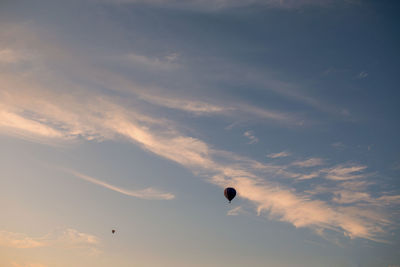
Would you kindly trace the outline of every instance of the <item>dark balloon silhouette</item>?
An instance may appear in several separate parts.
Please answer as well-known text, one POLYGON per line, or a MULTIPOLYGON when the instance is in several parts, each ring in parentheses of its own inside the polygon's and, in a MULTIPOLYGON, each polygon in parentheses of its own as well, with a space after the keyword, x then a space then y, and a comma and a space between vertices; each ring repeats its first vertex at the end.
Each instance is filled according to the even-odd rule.
POLYGON ((112 234, 116 233, 115 232, 114 228, 112 231, 112 234))
POLYGON ((235 189, 231 187, 227 187, 224 191, 224 195, 229 201, 230 204, 231 202, 231 201, 236 195, 236 191, 235 189))

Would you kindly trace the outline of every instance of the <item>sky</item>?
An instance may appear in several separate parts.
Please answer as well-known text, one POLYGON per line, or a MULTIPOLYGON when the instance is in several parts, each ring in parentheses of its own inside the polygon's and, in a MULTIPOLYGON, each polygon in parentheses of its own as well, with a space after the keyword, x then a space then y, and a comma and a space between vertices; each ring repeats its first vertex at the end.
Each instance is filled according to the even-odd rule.
POLYGON ((1 0, 0 8, 0 267, 189 266, 267 266, 400 266, 400 192, 399 89, 400 32, 397 1, 341 0, 122 0, 22 1, 1 0), (223 196, 224 187, 236 187, 237 197, 230 204, 223 196))

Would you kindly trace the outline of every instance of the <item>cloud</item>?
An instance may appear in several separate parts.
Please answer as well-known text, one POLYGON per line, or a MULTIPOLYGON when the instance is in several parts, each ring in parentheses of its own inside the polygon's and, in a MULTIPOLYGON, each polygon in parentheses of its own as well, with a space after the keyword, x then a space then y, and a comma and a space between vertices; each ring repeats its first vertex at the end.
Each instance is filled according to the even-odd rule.
POLYGON ((340 164, 333 167, 327 168, 317 169, 311 172, 312 173, 294 172, 289 170, 291 166, 302 167, 314 167, 319 166, 324 164, 324 160, 317 158, 313 158, 305 160, 297 161, 293 162, 288 165, 280 166, 280 169, 276 172, 287 177, 302 180, 310 179, 320 177, 330 180, 339 181, 344 181, 364 178, 371 174, 363 173, 368 167, 364 165, 360 165, 349 163, 340 164))
POLYGON ((24 57, 22 54, 12 49, 8 48, 1 48, 0 46, 0 63, 4 63, 8 64, 9 63, 16 63, 22 60, 24 57))
POLYGON ((243 211, 241 206, 239 206, 234 208, 233 208, 227 212, 227 215, 230 216, 236 216, 238 215, 243 211))
POLYGON ((49 234, 44 239, 48 239, 50 244, 59 244, 66 247, 75 248, 80 248, 88 246, 96 246, 100 243, 99 239, 95 236, 90 234, 79 232, 80 231, 73 229, 69 228, 67 229, 59 230, 59 232, 53 232, 49 234))
POLYGON ((244 132, 243 136, 247 137, 249 140, 248 144, 255 144, 259 142, 259 140, 254 134, 254 132, 249 130, 249 131, 244 132))
MULTIPOLYGON (((208 181, 222 187, 229 185, 235 186, 240 197, 249 200, 256 208, 260 214, 266 214, 269 218, 290 223, 297 227, 307 227, 313 229, 329 229, 344 233, 351 238, 358 237, 377 240, 376 236, 384 233, 383 227, 388 224, 387 216, 373 209, 367 212, 368 208, 364 207, 343 207, 334 205, 326 201, 311 198, 305 194, 294 190, 277 182, 268 182, 262 178, 265 171, 279 177, 287 177, 300 178, 307 174, 285 171, 290 166, 269 165, 238 156, 232 153, 211 148, 207 143, 179 132, 172 122, 165 123, 162 118, 155 119, 118 103, 104 96, 87 98, 82 103, 79 97, 69 93, 68 97, 58 95, 54 98, 52 93, 29 91, 20 92, 12 91, 20 97, 10 98, 17 101, 15 105, 25 107, 25 112, 20 114, 35 114, 40 117, 42 122, 50 127, 57 125, 61 132, 67 136, 74 132, 78 132, 73 137, 89 139, 93 136, 114 140, 127 140, 157 155, 182 165, 201 177, 211 177, 208 181), (40 101, 35 98, 40 95, 40 101), (24 101, 29 98, 29 102, 24 101)), ((320 169, 318 174, 334 181, 344 181, 357 179, 363 177, 362 171, 366 169, 365 165, 342 164, 329 168, 320 169)), ((172 198, 171 194, 151 190, 131 191, 114 186, 83 174, 75 173, 77 177, 121 193, 137 197, 157 197, 167 199, 172 198)), ((345 198, 340 197, 335 203, 341 204, 345 198)), ((387 198, 386 201, 398 201, 394 198, 387 198)))
POLYGON ((364 177, 360 172, 366 169, 368 167, 364 165, 339 165, 332 168, 321 170, 326 173, 325 177, 328 179, 335 180, 349 180, 356 179, 364 177))
POLYGON ((46 242, 39 239, 36 239, 32 238, 20 233, 16 233, 4 231, 0 231, 0 244, 1 246, 17 248, 33 248, 46 246, 47 244, 46 242))
MULTIPOLYGON (((0 79, 4 82, 0 85, 0 89, 8 90, 12 88, 39 87, 51 88, 62 93, 60 88, 67 88, 73 92, 86 90, 80 84, 76 84, 62 74, 58 73, 54 67, 54 61, 61 66, 63 74, 67 68, 67 73, 76 79, 84 81, 88 85, 114 92, 121 93, 132 99, 136 99, 135 104, 142 106, 147 103, 157 106, 186 112, 197 115, 218 115, 229 119, 260 120, 293 126, 303 126, 305 120, 296 114, 258 107, 237 101, 233 102, 222 99, 190 96, 190 94, 174 93, 175 90, 164 88, 164 82, 159 87, 153 78, 151 85, 138 83, 132 79, 132 75, 124 75, 109 68, 102 68, 98 61, 109 63, 117 61, 121 63, 120 66, 126 68, 127 62, 135 66, 147 67, 149 72, 158 75, 158 70, 181 70, 177 74, 180 84, 183 76, 191 76, 190 72, 184 71, 188 66, 180 69, 178 64, 180 57, 179 53, 170 53, 160 57, 152 57, 135 52, 122 53, 114 57, 107 56, 101 57, 96 56, 96 65, 90 55, 82 55, 82 51, 76 51, 51 37, 52 42, 44 41, 49 38, 32 26, 14 26, 6 25, 4 33, 0 31, 0 37, 4 35, 9 39, 22 40, 19 42, 10 44, 21 50, 27 50, 30 56, 23 57, 30 60, 28 66, 17 70, 12 68, 1 73, 0 79)), ((228 76, 235 76, 236 72, 241 73, 248 71, 236 70, 228 76)), ((182 86, 192 86, 193 80, 190 83, 182 86)), ((81 133, 73 132, 71 133, 78 135, 81 133)))
POLYGON ((400 195, 395 195, 385 194, 378 197, 374 197, 372 193, 368 191, 368 187, 375 185, 374 182, 361 180, 345 180, 343 181, 339 180, 334 184, 330 183, 325 186, 319 185, 310 190, 306 191, 311 195, 316 195, 321 194, 327 197, 332 196, 332 202, 340 204, 346 206, 363 206, 367 205, 371 209, 376 209, 378 210, 390 206, 395 206, 400 204, 400 195))
MULTIPOLYGON (((154 87, 145 87, 134 83, 121 77, 113 77, 112 82, 112 87, 117 88, 118 91, 122 91, 138 98, 139 99, 151 104, 172 109, 186 112, 201 116, 207 116, 216 115, 231 118, 257 119, 268 120, 277 123, 295 126, 302 126, 302 119, 295 115, 290 113, 285 113, 264 108, 257 107, 243 103, 223 103, 225 102, 215 99, 200 99, 192 97, 186 97, 181 94, 172 94, 172 92, 165 93, 165 89, 154 87)), ((108 82, 106 86, 111 86, 108 82)))
POLYGON ((175 97, 171 98, 167 96, 161 96, 158 94, 154 94, 138 93, 139 97, 144 100, 150 103, 161 106, 173 109, 176 109, 184 111, 193 113, 197 115, 212 114, 221 114, 229 111, 231 109, 229 108, 212 104, 201 101, 197 101, 175 97))
POLYGON ((36 263, 29 263, 19 264, 15 262, 13 262, 11 263, 13 267, 47 267, 47 265, 36 263))
POLYGON ((376 199, 377 202, 386 205, 400 205, 400 195, 384 195, 376 199))
POLYGON ((129 190, 119 187, 115 186, 86 175, 80 173, 75 171, 70 170, 66 170, 79 178, 89 182, 103 187, 120 193, 126 195, 143 199, 160 199, 169 200, 175 198, 174 194, 169 193, 165 193, 158 190, 150 187, 145 189, 133 191, 134 190, 129 190))
MULTIPOLYGON (((329 7, 335 0, 220 0, 216 1, 212 0, 189 0, 182 2, 175 0, 99 0, 99 1, 111 3, 122 4, 126 4, 139 3, 149 5, 168 7, 172 8, 187 9, 194 9, 204 11, 212 11, 229 8, 233 8, 249 6, 258 6, 272 8, 291 9, 295 9, 307 6, 329 7)), ((346 4, 350 4, 355 1, 349 0, 343 0, 338 2, 346 4)))
POLYGON ((159 58, 157 57, 153 58, 138 54, 134 53, 130 53, 126 55, 125 54, 124 58, 126 61, 135 65, 148 67, 149 68, 157 70, 173 70, 179 67, 180 66, 176 63, 177 57, 178 59, 178 54, 176 53, 169 54, 163 58, 159 58))
MULTIPOLYGON (((260 71, 259 69, 251 69, 251 71, 247 70, 240 69, 240 66, 236 67, 235 65, 235 74, 228 78, 232 80, 236 80, 241 82, 245 79, 248 84, 253 84, 264 88, 278 95, 288 99, 293 100, 304 105, 311 107, 318 111, 333 115, 347 118, 351 116, 350 112, 346 109, 342 107, 334 105, 331 103, 326 103, 321 99, 311 95, 307 93, 305 88, 303 88, 297 84, 292 83, 280 80, 271 72, 264 70, 260 71), (248 74, 242 78, 241 72, 249 72, 252 74, 248 74)), ((302 120, 297 120, 297 125, 302 126, 305 122, 302 120)))
MULTIPOLYGON (((100 129, 96 129, 95 116, 81 116, 77 113, 68 112, 72 108, 78 108, 69 106, 67 103, 72 104, 68 96, 64 96, 60 95, 59 98, 66 101, 64 106, 61 101, 56 101, 56 96, 57 92, 48 92, 36 89, 33 81, 30 86, 28 83, 18 83, 21 87, 13 86, 10 88, 24 88, 21 90, 15 89, 13 92, 4 86, 4 90, 0 92, 0 128, 3 132, 17 135, 27 139, 33 139, 37 138, 57 140, 72 140, 81 137, 90 140, 96 139, 100 140, 107 136, 106 131, 102 131, 102 136, 97 135, 100 129), (29 97, 30 93, 27 93, 30 91, 44 94, 33 98, 29 97)), ((80 108, 82 112, 84 108, 82 105, 80 108)), ((15 85, 11 81, 10 84, 15 85)))
POLYGON ((248 199, 257 204, 259 215, 266 211, 270 218, 292 223, 296 227, 309 227, 313 229, 327 229, 337 231, 344 231, 344 234, 352 238, 359 237, 376 240, 375 235, 384 232, 378 225, 385 225, 387 222, 382 215, 375 211, 370 211, 366 212, 357 208, 335 207, 330 205, 323 201, 315 200, 300 196, 289 190, 273 186, 266 182, 259 181, 249 178, 235 178, 236 186, 241 191, 238 191, 240 196, 248 199), (361 213, 355 214, 356 210, 361 213))
POLYGON ((301 174, 293 178, 295 178, 299 180, 304 180, 311 179, 315 178, 320 177, 320 172, 318 171, 314 171, 316 172, 312 172, 307 174, 301 174))
POLYGON ((361 72, 357 75, 358 80, 359 79, 363 79, 367 77, 368 75, 368 73, 364 71, 363 71, 361 72))
POLYGON ((248 114, 253 118, 258 118, 272 120, 282 123, 297 126, 302 126, 299 122, 300 118, 299 118, 292 114, 288 113, 278 112, 273 110, 269 110, 264 108, 260 108, 253 106, 244 104, 240 104, 236 107, 233 109, 239 112, 233 112, 232 115, 235 116, 239 116, 236 114, 241 113, 248 114))
POLYGON ((306 160, 296 161, 292 163, 293 166, 304 167, 310 167, 319 166, 324 164, 324 160, 320 158, 310 158, 306 160))
MULTIPOLYGON (((153 102, 163 106, 161 98, 153 97, 140 102, 140 96, 145 99, 144 93, 122 94, 112 94, 122 87, 128 89, 136 85, 109 71, 100 71, 89 64, 82 64, 76 56, 72 60, 64 55, 68 52, 47 55, 53 63, 59 61, 80 73, 77 77, 71 78, 56 72, 49 66, 38 64, 37 69, 21 72, 0 72, 0 106, 2 122, 1 132, 23 132, 24 136, 37 135, 45 139, 58 139, 62 141, 81 140, 112 140, 118 142, 128 142, 156 155, 181 165, 207 181, 221 187, 229 185, 235 186, 239 197, 247 200, 258 213, 272 219, 311 229, 318 233, 324 230, 332 230, 352 238, 365 238, 377 241, 385 232, 386 227, 393 223, 385 209, 378 209, 372 200, 386 202, 385 207, 398 204, 398 197, 375 192, 376 196, 361 206, 345 194, 337 193, 334 200, 311 193, 315 188, 299 189, 289 182, 282 184, 282 178, 305 179, 320 177, 333 184, 354 181, 362 181, 367 166, 359 164, 341 164, 307 173, 303 170, 293 171, 293 165, 282 165, 266 164, 226 151, 219 150, 200 139, 187 134, 187 127, 175 121, 167 120, 164 111, 155 111, 147 104, 153 102), (108 93, 101 93, 98 88, 106 88, 108 93)), ((23 247, 47 246, 51 244, 96 245, 98 240, 74 230, 65 230, 60 234, 48 235, 43 238, 34 238, 24 235, 7 237, 5 244, 23 247)), ((173 196, 149 189, 139 191, 132 191, 109 184, 89 176, 78 173, 77 177, 123 194, 139 197, 145 196, 169 198, 173 196)), ((183 108, 187 110, 209 110, 217 114, 225 110, 211 109, 225 105, 197 106, 198 102, 209 103, 195 99, 183 108)), ((187 98, 182 96, 177 103, 173 101, 171 95, 164 105, 176 108, 187 98)), ((239 104, 233 107, 240 113, 246 110, 257 113, 252 107, 248 108, 239 104)), ((269 154, 270 159, 288 156, 288 152, 269 154)), ((299 97, 288 92, 288 96, 299 97)), ((263 114, 268 117, 276 114, 263 114)), ((148 95, 153 94, 150 87, 148 95)), ((304 101, 315 102, 306 98, 304 101)))
POLYGON ((343 190, 339 191, 335 191, 333 201, 337 203, 343 204, 347 204, 359 202, 370 202, 371 198, 370 194, 369 194, 365 192, 358 192, 350 190, 343 190))
POLYGON ((12 130, 16 133, 23 135, 27 133, 35 135, 42 136, 49 138, 63 138, 66 136, 59 131, 53 128, 48 126, 42 122, 36 121, 33 119, 26 118, 15 113, 5 110, 0 104, 0 127, 6 128, 12 130))
POLYGON ((25 234, 5 231, 4 230, 0 231, 0 246, 16 248, 23 249, 28 249, 42 247, 51 247, 74 248, 85 248, 93 250, 96 249, 100 242, 96 236, 78 231, 78 230, 70 228, 64 229, 58 229, 51 232, 41 237, 31 237, 25 234))
POLYGON ((337 149, 344 149, 345 147, 345 145, 341 142, 336 142, 331 144, 332 146, 333 147, 337 149))
POLYGON ((291 153, 286 151, 283 151, 281 152, 268 154, 267 157, 270 158, 278 158, 287 157, 291 155, 291 153))

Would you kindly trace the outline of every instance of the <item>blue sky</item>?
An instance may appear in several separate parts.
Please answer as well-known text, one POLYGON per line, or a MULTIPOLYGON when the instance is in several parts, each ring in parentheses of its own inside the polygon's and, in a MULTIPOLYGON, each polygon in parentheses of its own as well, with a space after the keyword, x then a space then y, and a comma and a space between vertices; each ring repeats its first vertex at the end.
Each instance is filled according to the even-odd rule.
POLYGON ((81 1, 4 1, 0 4, 0 202, 0 265, 18 267, 85 266, 223 266, 227 260, 234 266, 400 266, 399 239, 400 169, 398 107, 399 22, 397 16, 399 6, 395 1, 305 0, 294 1, 262 0, 231 1, 193 0, 183 2, 171 0, 87 0, 81 1), (238 194, 230 205, 224 198, 223 189, 228 186, 236 187, 238 194))

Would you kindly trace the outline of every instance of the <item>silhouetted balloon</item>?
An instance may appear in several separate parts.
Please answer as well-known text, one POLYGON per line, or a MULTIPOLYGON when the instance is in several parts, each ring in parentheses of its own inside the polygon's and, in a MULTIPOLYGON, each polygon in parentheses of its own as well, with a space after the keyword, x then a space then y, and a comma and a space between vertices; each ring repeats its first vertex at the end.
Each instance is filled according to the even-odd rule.
POLYGON ((116 233, 115 232, 114 228, 112 231, 112 234, 116 233))
POLYGON ((235 189, 231 187, 226 187, 228 188, 225 188, 224 192, 224 196, 229 200, 229 204, 230 203, 232 199, 236 196, 236 191, 235 189))

